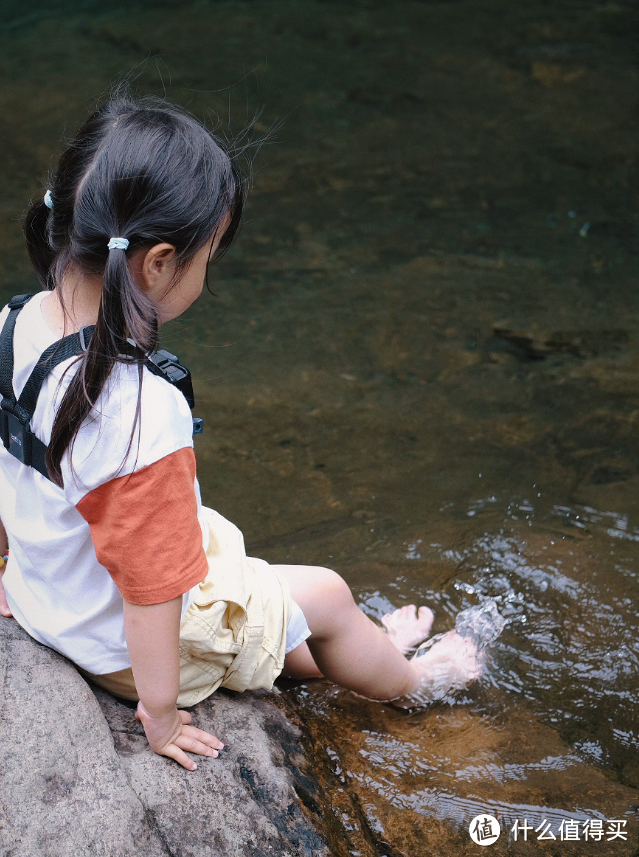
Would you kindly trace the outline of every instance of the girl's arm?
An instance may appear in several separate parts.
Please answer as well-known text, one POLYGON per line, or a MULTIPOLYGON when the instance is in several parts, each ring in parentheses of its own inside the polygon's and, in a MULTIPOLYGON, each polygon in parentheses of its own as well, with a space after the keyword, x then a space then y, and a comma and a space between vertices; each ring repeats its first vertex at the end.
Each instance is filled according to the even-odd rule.
MULTIPOLYGON (((4 567, 0 571, 0 615, 8 618, 12 616, 6 597, 2 581, 4 571, 4 567)), ((5 554, 8 544, 7 533, 0 519, 0 549, 3 555, 5 554)))
POLYGON ((178 711, 176 704, 179 691, 179 636, 182 602, 181 596, 167 602, 148 606, 136 605, 124 600, 124 618, 126 638, 136 686, 140 700, 136 716, 143 724, 149 744, 156 753, 170 757, 189 770, 196 770, 197 764, 185 754, 184 750, 206 756, 217 756, 224 745, 214 736, 191 725, 191 715, 185 711, 178 711))

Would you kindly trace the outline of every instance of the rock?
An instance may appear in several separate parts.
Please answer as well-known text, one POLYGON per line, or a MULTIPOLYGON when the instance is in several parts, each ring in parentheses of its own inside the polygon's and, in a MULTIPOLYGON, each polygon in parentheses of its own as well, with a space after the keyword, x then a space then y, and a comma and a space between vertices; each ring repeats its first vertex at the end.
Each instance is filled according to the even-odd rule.
POLYGON ((150 751, 141 726, 134 718, 134 710, 100 690, 94 692, 67 660, 33 640, 12 620, 0 620, 0 737, 2 749, 2 777, 0 789, 0 854, 4 857, 128 857, 132 855, 147 857, 209 857, 283 855, 294 857, 322 857, 329 852, 322 838, 316 831, 297 793, 312 802, 313 785, 297 770, 302 758, 299 743, 300 731, 279 708, 276 694, 216 695, 193 709, 195 723, 219 736, 227 746, 218 759, 198 759, 198 771, 191 773, 150 751))

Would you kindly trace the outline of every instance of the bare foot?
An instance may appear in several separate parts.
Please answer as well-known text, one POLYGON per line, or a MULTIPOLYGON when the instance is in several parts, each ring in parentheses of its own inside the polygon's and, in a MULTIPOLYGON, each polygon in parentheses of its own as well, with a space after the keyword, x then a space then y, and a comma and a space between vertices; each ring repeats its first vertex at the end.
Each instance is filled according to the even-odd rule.
POLYGON ((416 605, 408 605, 394 611, 392 614, 387 614, 382 618, 382 622, 393 645, 403 654, 407 654, 414 648, 427 639, 433 623, 434 613, 427 607, 423 606, 417 611, 416 605))
POLYGON ((429 648, 426 653, 415 657, 411 662, 415 667, 420 677, 418 686, 412 693, 392 702, 402 707, 409 707, 421 704, 426 704, 441 699, 450 692, 464 688, 477 679, 481 675, 482 664, 476 645, 469 637, 462 636, 454 630, 446 634, 429 648))

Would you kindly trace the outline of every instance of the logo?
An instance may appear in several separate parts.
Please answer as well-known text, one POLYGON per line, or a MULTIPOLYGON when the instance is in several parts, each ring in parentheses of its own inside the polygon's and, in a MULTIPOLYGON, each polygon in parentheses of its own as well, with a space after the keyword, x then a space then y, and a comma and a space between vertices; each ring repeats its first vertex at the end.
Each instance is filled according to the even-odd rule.
POLYGON ((484 814, 479 815, 472 819, 469 826, 470 836, 475 843, 481 846, 485 846, 494 844, 500 836, 501 829, 499 823, 496 818, 491 815, 484 814))

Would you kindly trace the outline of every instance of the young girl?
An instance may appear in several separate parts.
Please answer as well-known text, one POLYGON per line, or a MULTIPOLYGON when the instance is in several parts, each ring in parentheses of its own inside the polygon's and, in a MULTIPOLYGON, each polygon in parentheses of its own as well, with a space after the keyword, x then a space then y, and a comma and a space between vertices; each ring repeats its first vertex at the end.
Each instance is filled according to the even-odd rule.
POLYGON ((32 637, 71 659, 91 680, 124 698, 138 700, 137 714, 152 748, 194 771, 197 765, 185 752, 214 757, 223 746, 219 739, 191 725, 191 715, 177 708, 201 701, 221 685, 230 689, 269 688, 280 673, 293 678, 325 677, 368 698, 405 703, 433 699, 476 678, 479 668, 473 643, 452 631, 417 659, 404 656, 430 634, 432 611, 408 606, 384 618, 385 633, 358 609, 344 580, 329 569, 269 564, 246 556, 241 532, 220 515, 202 506, 195 471, 192 416, 185 397, 148 359, 157 347, 159 326, 183 313, 201 294, 209 262, 231 244, 240 223, 244 189, 238 170, 218 140, 189 115, 165 101, 117 97, 100 107, 86 122, 63 155, 44 198, 29 209, 25 229, 29 252, 44 291, 27 300, 14 300, 1 314, 0 362, 4 373, 0 457, 0 547, 11 549, 0 579, 0 614, 14 617, 32 637))

